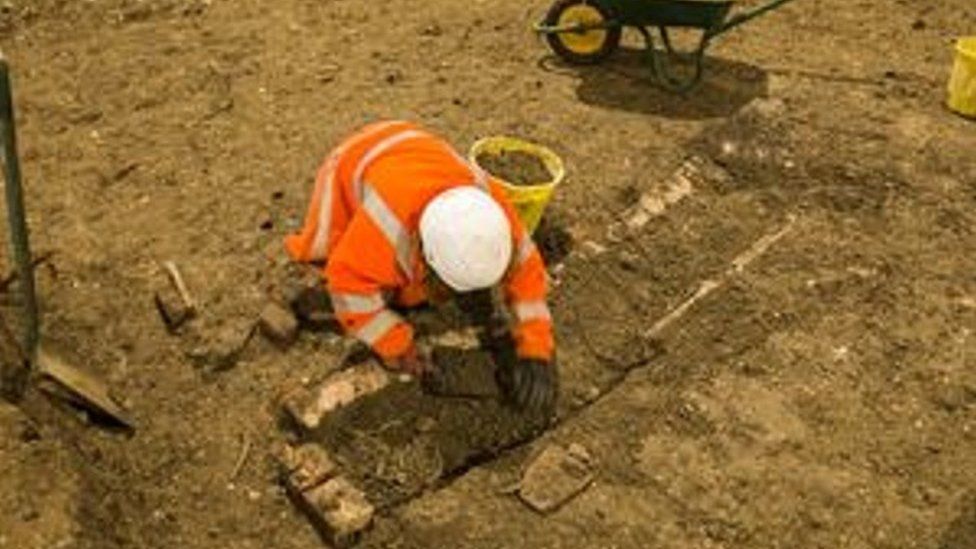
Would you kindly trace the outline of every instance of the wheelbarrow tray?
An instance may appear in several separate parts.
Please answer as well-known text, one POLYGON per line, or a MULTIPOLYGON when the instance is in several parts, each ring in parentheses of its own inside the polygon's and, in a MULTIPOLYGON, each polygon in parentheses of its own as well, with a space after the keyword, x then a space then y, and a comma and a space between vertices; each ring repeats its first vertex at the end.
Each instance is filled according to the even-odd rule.
POLYGON ((733 0, 596 0, 601 4, 606 6, 622 26, 657 27, 681 27, 702 29, 708 31, 718 30, 723 24, 734 4, 733 0))
POLYGON ((556 53, 573 63, 588 64, 602 61, 619 46, 622 27, 634 27, 641 33, 645 41, 655 81, 670 91, 684 93, 693 88, 701 79, 705 51, 711 41, 720 35, 781 7, 794 0, 765 0, 760 5, 731 14, 735 0, 558 0, 551 9, 544 23, 536 26, 536 31, 546 35, 556 53), (675 49, 668 30, 681 28, 702 30, 697 47, 683 51, 675 49), (588 36, 599 42, 592 51, 572 52, 558 37, 566 33, 588 36), (581 5, 591 7, 589 15, 575 21, 559 22, 562 14, 581 5), (690 75, 672 71, 672 60, 690 62, 693 67, 690 75), (650 29, 656 29, 659 35, 660 47, 656 45, 650 29))

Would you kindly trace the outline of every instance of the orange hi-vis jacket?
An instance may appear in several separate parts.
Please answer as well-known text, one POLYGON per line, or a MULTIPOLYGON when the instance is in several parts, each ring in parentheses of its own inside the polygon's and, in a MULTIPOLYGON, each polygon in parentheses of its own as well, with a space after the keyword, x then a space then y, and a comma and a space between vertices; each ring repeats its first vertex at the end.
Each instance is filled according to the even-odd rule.
POLYGON ((514 322, 513 331, 518 357, 550 361, 554 352, 551 317, 546 303, 547 277, 543 259, 499 184, 458 155, 448 143, 407 122, 390 121, 370 125, 348 139, 332 152, 318 173, 312 199, 302 231, 286 238, 286 249, 294 261, 325 264, 324 275, 337 318, 344 329, 371 347, 383 359, 395 359, 413 350, 413 328, 387 306, 387 297, 404 306, 415 306, 427 301, 424 280, 426 268, 419 245, 419 220, 427 204, 440 193, 458 186, 475 185, 491 195, 502 207, 511 223, 513 239, 513 261, 503 281, 506 302, 514 322))

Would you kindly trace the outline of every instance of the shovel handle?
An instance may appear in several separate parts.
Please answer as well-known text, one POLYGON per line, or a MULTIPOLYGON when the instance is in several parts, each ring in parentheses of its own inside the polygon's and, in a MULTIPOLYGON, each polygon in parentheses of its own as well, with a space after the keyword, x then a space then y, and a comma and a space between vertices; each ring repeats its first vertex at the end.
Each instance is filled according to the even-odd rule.
POLYGON ((36 351, 39 335, 39 322, 28 230, 17 145, 16 131, 9 65, 5 56, 0 51, 0 140, 2 140, 2 162, 5 180, 4 186, 7 209, 10 241, 20 284, 23 301, 25 330, 21 342, 24 353, 32 360, 36 351))

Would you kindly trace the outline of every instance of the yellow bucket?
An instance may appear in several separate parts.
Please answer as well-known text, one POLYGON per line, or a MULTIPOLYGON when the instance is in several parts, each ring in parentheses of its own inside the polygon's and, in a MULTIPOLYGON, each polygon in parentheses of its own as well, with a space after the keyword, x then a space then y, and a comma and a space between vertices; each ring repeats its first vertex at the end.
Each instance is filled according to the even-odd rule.
POLYGON ((965 116, 976 117, 976 36, 960 39, 956 46, 956 57, 953 71, 949 86, 949 97, 948 104, 949 108, 965 116))
POLYGON ((491 173, 495 179, 501 183, 527 229, 531 234, 537 228, 557 186, 562 182, 565 176, 565 169, 562 159, 550 149, 517 138, 504 136, 494 136, 479 140, 470 149, 469 160, 484 169, 478 162, 478 157, 483 154, 498 155, 504 152, 520 151, 538 157, 546 167, 552 177, 549 181, 543 181, 529 185, 515 185, 491 173))

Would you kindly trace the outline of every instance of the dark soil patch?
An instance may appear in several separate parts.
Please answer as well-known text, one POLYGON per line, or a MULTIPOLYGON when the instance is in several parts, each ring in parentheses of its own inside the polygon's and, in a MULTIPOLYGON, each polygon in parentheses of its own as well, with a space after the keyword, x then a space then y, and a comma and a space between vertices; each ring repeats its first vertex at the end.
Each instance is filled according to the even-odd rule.
POLYGON ((966 500, 963 512, 951 525, 944 535, 938 549, 962 549, 970 547, 976 547, 976 497, 970 496, 966 500))
POLYGON ((533 237, 546 264, 552 266, 563 261, 573 249, 574 241, 572 236, 565 227, 562 216, 556 213, 543 217, 533 237))
POLYGON ((499 154, 481 153, 477 159, 479 165, 493 175, 515 185, 525 186, 543 184, 551 180, 553 176, 541 159, 534 155, 520 151, 503 151, 499 154))
POLYGON ((500 394, 496 378, 495 364, 490 354, 485 352, 475 352, 446 347, 434 348, 432 359, 436 372, 424 379, 424 390, 430 394, 444 397, 467 398, 498 398, 500 394))
POLYGON ((503 401, 495 381, 493 362, 489 354, 481 351, 446 351, 435 355, 443 374, 425 389, 418 383, 398 383, 337 412, 331 420, 307 439, 323 444, 338 460, 344 473, 367 493, 369 500, 381 508, 387 508, 410 499, 446 479, 452 478, 504 451, 534 438, 547 423, 546 418, 517 411, 503 401))

